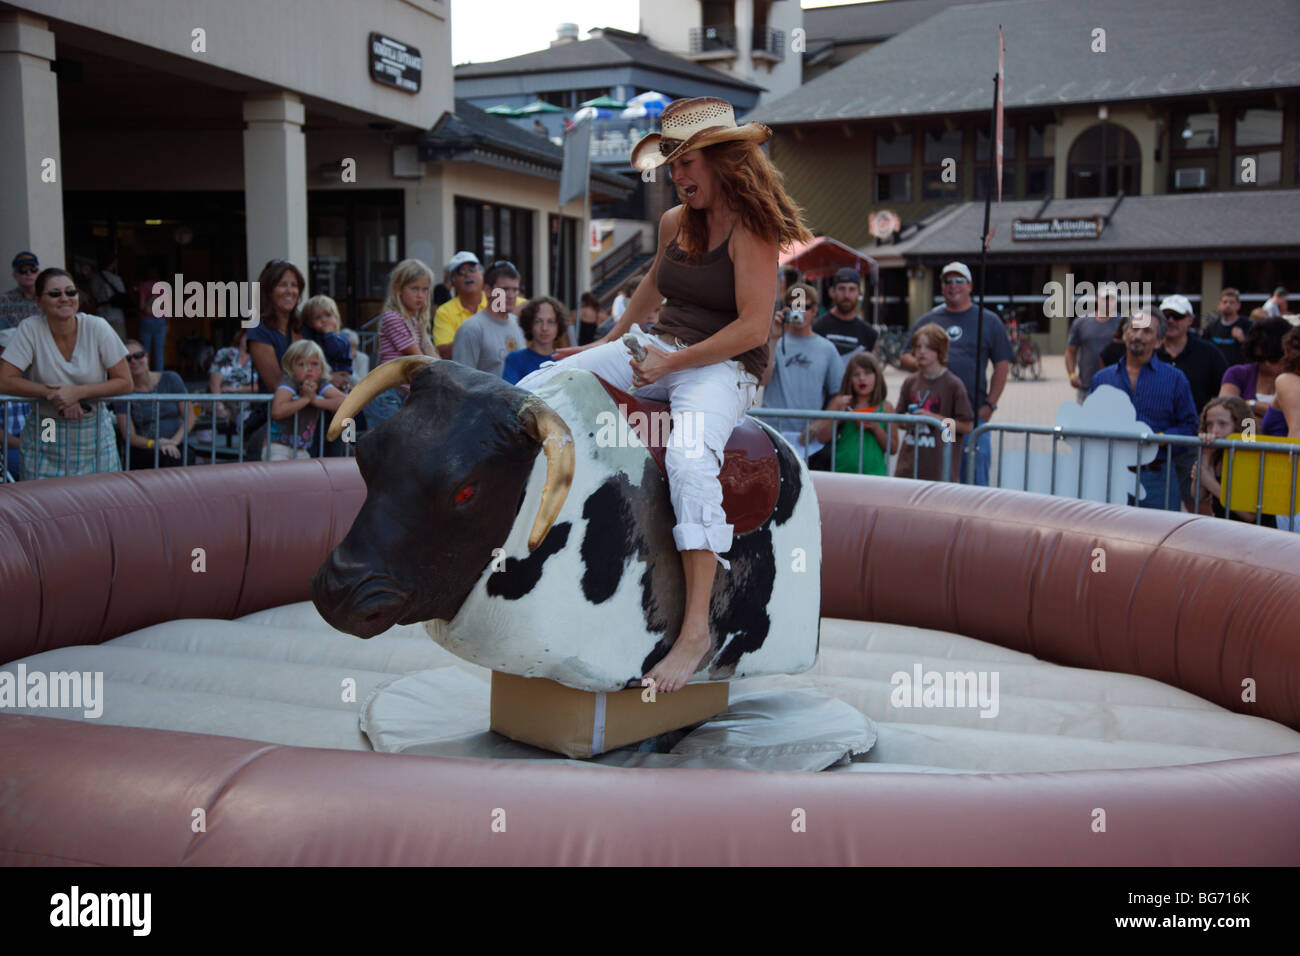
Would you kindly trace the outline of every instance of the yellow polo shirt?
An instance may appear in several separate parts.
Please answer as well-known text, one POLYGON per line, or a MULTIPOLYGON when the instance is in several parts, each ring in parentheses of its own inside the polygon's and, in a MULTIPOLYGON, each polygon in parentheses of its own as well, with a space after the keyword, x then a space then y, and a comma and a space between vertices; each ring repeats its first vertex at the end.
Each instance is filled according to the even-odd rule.
MULTIPOLYGON (((478 308, 469 311, 462 305, 459 295, 442 304, 435 313, 433 325, 433 344, 436 346, 452 344, 457 330, 461 324, 478 311, 482 311, 489 304, 486 291, 481 291, 478 308)), ((528 301, 522 297, 516 297, 516 309, 528 301)))

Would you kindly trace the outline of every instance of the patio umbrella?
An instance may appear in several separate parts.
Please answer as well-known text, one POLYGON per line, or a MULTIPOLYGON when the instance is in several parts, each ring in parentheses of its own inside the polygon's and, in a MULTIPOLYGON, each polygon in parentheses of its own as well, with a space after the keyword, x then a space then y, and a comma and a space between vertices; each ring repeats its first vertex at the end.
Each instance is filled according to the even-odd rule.
POLYGON ((499 104, 488 108, 484 111, 490 114, 512 117, 518 115, 518 109, 505 104, 499 104))
POLYGON ((518 115, 532 115, 542 113, 560 113, 564 112, 563 108, 554 105, 540 100, 538 100, 523 107, 518 110, 518 115))
POLYGON ((584 107, 593 107, 620 110, 625 108, 627 104, 621 101, 615 99, 607 95, 602 96, 580 103, 579 106, 584 107))

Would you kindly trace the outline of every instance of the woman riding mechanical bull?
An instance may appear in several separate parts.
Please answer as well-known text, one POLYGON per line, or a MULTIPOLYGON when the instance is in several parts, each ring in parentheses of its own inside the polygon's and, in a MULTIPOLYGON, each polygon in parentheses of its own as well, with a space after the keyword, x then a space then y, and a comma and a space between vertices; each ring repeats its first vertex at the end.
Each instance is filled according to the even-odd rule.
MULTIPOLYGON (((749 409, 769 359, 768 342, 777 287, 779 248, 813 238, 783 187, 781 177, 758 146, 772 136, 769 128, 756 122, 737 126, 731 104, 714 97, 675 100, 663 110, 660 133, 647 135, 631 150, 632 167, 644 171, 667 165, 680 203, 662 216, 656 258, 616 325, 600 341, 555 352, 556 359, 519 381, 519 388, 533 392, 557 372, 585 368, 616 388, 653 400, 668 401, 674 422, 690 415, 693 426, 676 430, 664 457, 675 522, 673 537, 686 575, 683 624, 669 653, 647 672, 657 691, 672 692, 686 685, 710 648, 709 606, 717 565, 731 569, 723 555, 732 548, 733 528, 722 507, 723 493, 719 478, 727 439, 749 409), (663 299, 667 298, 650 335, 639 326, 663 299), (646 352, 643 359, 632 358, 623 340, 630 333, 646 352)), ((349 412, 346 404, 335 423, 349 412)))

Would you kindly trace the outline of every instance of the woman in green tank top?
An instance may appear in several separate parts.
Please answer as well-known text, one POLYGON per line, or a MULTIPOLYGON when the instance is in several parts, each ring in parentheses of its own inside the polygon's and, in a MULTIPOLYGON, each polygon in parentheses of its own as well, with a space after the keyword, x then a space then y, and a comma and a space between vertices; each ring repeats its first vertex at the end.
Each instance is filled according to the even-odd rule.
MULTIPOLYGON (((886 476, 889 455, 896 454, 899 446, 899 433, 893 425, 871 422, 836 421, 828 419, 819 421, 813 427, 813 436, 824 444, 829 444, 837 425, 836 447, 833 470, 839 472, 886 476)), ((883 367, 872 353, 861 351, 851 355, 847 363, 840 391, 828 401, 827 410, 893 413, 894 407, 885 399, 886 389, 883 367)))

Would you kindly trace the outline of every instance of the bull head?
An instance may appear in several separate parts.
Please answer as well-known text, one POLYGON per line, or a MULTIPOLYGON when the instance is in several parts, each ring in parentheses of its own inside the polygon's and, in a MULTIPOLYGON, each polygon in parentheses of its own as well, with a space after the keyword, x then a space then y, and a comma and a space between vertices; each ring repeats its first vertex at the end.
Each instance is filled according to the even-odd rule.
POLYGON ((405 383, 411 386, 410 398, 394 417, 366 435, 357 445, 356 458, 368 495, 351 529, 312 579, 313 600, 323 617, 334 627, 367 639, 394 625, 453 618, 516 521, 538 451, 546 453, 547 469, 540 505, 529 534, 529 550, 537 548, 550 530, 568 494, 574 471, 573 437, 562 419, 542 400, 491 375, 455 363, 426 356, 406 356, 380 365, 360 382, 334 414, 328 434, 331 439, 378 393, 405 383))

